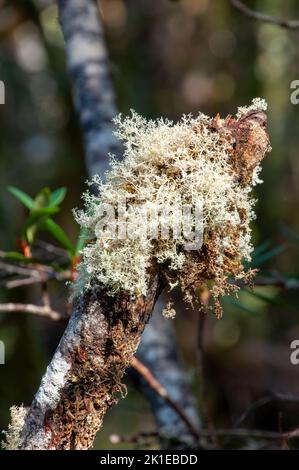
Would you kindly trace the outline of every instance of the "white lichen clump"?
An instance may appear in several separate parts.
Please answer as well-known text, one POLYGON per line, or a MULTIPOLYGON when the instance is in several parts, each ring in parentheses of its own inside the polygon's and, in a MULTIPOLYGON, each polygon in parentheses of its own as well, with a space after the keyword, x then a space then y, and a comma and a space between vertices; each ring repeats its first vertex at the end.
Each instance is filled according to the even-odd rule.
MULTIPOLYGON (((111 158, 111 170, 107 173, 105 182, 96 176, 92 183, 97 188, 97 194, 88 192, 84 196, 86 210, 74 212, 78 223, 89 232, 89 241, 82 251, 82 260, 79 266, 78 279, 74 288, 76 294, 90 288, 95 283, 104 285, 112 295, 123 289, 133 296, 147 293, 148 267, 154 263, 163 266, 171 283, 187 284, 179 280, 188 259, 195 253, 186 249, 183 237, 162 237, 160 228, 156 239, 141 235, 145 224, 157 230, 156 220, 148 221, 149 208, 161 211, 161 207, 173 207, 172 216, 161 214, 159 226, 181 218, 180 204, 176 207, 176 202, 202 207, 203 248, 212 241, 214 256, 207 280, 215 281, 214 292, 218 291, 216 283, 230 275, 243 277, 242 260, 249 260, 252 249, 250 222, 254 218, 253 203, 251 196, 252 186, 259 182, 258 176, 259 168, 255 169, 250 183, 241 186, 232 168, 229 151, 230 143, 211 128, 212 119, 202 114, 195 117, 185 116, 177 123, 162 119, 148 121, 132 111, 131 116, 123 119, 119 116, 115 121, 117 128, 116 135, 124 144, 124 158, 121 163, 111 158), (103 205, 108 204, 115 208, 118 219, 115 237, 99 236, 97 228, 103 215, 103 205), (119 198, 126 199, 127 213, 134 214, 134 218, 139 221, 133 231, 133 237, 117 236, 117 231, 126 218, 117 207, 119 198)), ((239 108, 239 116, 253 109, 265 109, 265 101, 258 99, 248 108, 239 108)), ((202 247, 196 253, 201 254, 202 247)), ((201 278, 205 276, 203 268, 201 278)))
POLYGON ((5 441, 2 441, 2 447, 6 450, 18 450, 20 443, 20 436, 22 429, 24 425, 25 418, 28 410, 23 406, 12 406, 10 409, 11 421, 8 427, 8 431, 2 431, 5 436, 5 441))
POLYGON ((238 107, 237 117, 239 118, 240 117, 246 113, 250 111, 254 111, 256 110, 263 111, 267 111, 268 107, 268 105, 266 101, 264 99, 260 98, 254 98, 252 101, 251 105, 247 106, 238 107))
POLYGON ((165 318, 170 319, 174 319, 176 315, 176 312, 174 308, 173 302, 169 301, 166 305, 164 309, 162 310, 162 314, 165 318))

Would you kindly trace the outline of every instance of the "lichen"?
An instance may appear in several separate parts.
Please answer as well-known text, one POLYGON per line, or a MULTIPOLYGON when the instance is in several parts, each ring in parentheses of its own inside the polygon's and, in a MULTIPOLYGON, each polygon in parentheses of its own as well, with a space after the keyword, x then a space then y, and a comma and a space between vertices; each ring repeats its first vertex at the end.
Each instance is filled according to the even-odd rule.
POLYGON ((2 432, 5 436, 5 440, 1 444, 3 449, 8 450, 18 450, 20 443, 20 437, 23 426, 28 409, 23 406, 12 406, 10 409, 11 418, 11 422, 8 426, 8 430, 2 432))
POLYGON ((176 314, 176 312, 173 305, 173 302, 169 301, 166 305, 164 309, 162 310, 162 314, 165 318, 170 319, 171 319, 175 318, 176 314))
MULTIPOLYGON (((82 259, 78 271, 78 278, 74 287, 74 296, 92 287, 94 283, 103 284, 111 295, 123 290, 134 296, 146 294, 148 283, 148 268, 153 263, 158 263, 171 285, 179 284, 184 291, 186 299, 191 301, 194 291, 199 285, 206 284, 216 299, 231 289, 237 289, 227 282, 229 276, 240 278, 248 277, 243 268, 243 260, 250 260, 252 251, 250 222, 254 219, 254 200, 251 195, 252 187, 261 182, 259 161, 263 155, 249 168, 248 161, 240 171, 232 154, 237 141, 232 131, 225 128, 226 121, 218 120, 216 129, 215 120, 203 114, 193 117, 185 114, 178 123, 174 123, 166 119, 147 120, 132 111, 130 116, 123 119, 120 115, 115 120, 117 128, 116 135, 124 144, 124 161, 118 162, 111 156, 111 168, 103 182, 98 175, 91 182, 97 191, 84 193, 85 210, 75 210, 75 216, 79 224, 89 231, 89 241, 82 251, 82 259), (162 227, 171 225, 172 235, 176 229, 175 221, 182 221, 182 205, 201 208, 201 226, 202 244, 195 249, 186 248, 186 240, 182 234, 165 237, 162 227), (105 206, 112 207, 118 217, 116 225, 106 223, 117 236, 98 234, 98 225, 102 223, 103 210, 105 206), (123 233, 123 223, 138 221, 132 229, 130 238, 123 233), (126 200, 126 215, 120 211, 119 200, 126 200), (149 238, 149 230, 158 236, 149 238), (159 213, 159 218, 150 216, 159 213)), ((249 107, 239 107, 236 122, 248 112, 266 110, 266 102, 256 98, 249 107)), ((248 152, 243 138, 241 151, 248 158, 248 152)), ((259 124, 254 122, 249 129, 253 135, 259 124)))
POLYGON ((266 101, 264 99, 260 98, 254 98, 252 101, 251 105, 247 106, 238 107, 237 116, 237 118, 239 118, 243 115, 248 112, 257 110, 260 111, 267 111, 268 105, 266 101))

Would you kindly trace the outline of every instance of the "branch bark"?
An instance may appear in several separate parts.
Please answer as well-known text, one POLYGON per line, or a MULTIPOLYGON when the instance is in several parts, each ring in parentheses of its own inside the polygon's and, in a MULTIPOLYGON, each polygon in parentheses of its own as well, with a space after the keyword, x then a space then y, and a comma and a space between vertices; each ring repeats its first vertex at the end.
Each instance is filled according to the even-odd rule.
MULTIPOLYGON (((95 434, 101 425, 106 411, 118 400, 117 395, 123 395, 124 389, 121 380, 124 373, 137 349, 143 329, 149 318, 156 300, 162 289, 162 283, 154 267, 147 295, 130 302, 125 293, 112 299, 99 287, 96 294, 89 293, 82 297, 75 306, 69 323, 52 360, 43 378, 39 389, 27 414, 21 436, 20 449, 86 449, 92 446, 95 434)), ((85 141, 86 165, 90 175, 97 174, 103 175, 108 166, 107 156, 109 152, 119 155, 121 151, 120 145, 113 135, 113 125, 110 120, 116 115, 115 99, 112 86, 102 28, 98 15, 97 6, 93 0, 58 0, 61 24, 65 39, 68 65, 72 80, 76 107, 78 111, 85 141)), ((169 406, 164 404, 158 407, 158 423, 172 425, 174 420, 169 420, 169 406), (168 412, 162 412, 166 405, 168 412)), ((175 341, 172 329, 167 344, 160 349, 162 356, 168 353, 167 345, 175 341)), ((153 372, 159 380, 165 371, 154 366, 153 372)), ((171 359, 178 374, 183 370, 175 364, 176 355, 171 359)), ((164 335, 160 338, 161 344, 165 341, 167 333, 164 328, 164 335)), ((179 395, 188 394, 187 387, 179 395)), ((195 406, 191 414, 196 414, 195 406)), ((177 390, 182 384, 178 381, 177 390)), ((159 339, 159 330, 155 332, 159 339)), ((191 402, 184 400, 183 404, 191 402)))
POLYGON ((44 449, 75 449, 79 450, 88 449, 92 446, 96 433, 101 426, 107 410, 125 394, 125 389, 121 381, 124 373, 137 349, 143 329, 149 318, 157 297, 162 287, 158 272, 153 270, 147 296, 138 297, 133 302, 125 293, 111 298, 100 288, 85 295, 80 299, 75 307, 70 321, 43 379, 25 420, 25 424, 22 430, 20 448, 33 450, 44 449))
POLYGON ((66 314, 65 316, 56 311, 50 308, 50 306, 42 306, 31 304, 13 303, 9 302, 11 303, 6 303, 0 304, 0 312, 19 312, 30 313, 46 318, 56 321, 65 321, 67 318, 66 314))
POLYGON ((116 115, 117 111, 108 58, 101 22, 99 18, 97 3, 92 0, 58 0, 60 21, 65 41, 68 68, 71 76, 74 100, 80 119, 85 145, 86 166, 90 176, 97 174, 102 175, 109 167, 108 154, 112 153, 118 157, 121 153, 121 147, 113 133, 114 127, 112 120, 116 115))

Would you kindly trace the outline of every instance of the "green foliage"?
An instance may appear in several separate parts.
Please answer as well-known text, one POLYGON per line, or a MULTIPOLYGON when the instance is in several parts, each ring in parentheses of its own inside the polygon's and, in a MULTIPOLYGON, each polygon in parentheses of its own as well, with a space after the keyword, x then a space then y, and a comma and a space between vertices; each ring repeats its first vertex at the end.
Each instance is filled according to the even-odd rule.
POLYGON ((270 248, 272 243, 271 240, 267 240, 264 242, 255 249, 252 255, 252 259, 249 265, 252 268, 257 268, 269 260, 277 256, 286 249, 286 244, 281 244, 276 246, 272 248, 270 248))
POLYGON ((57 206, 62 203, 66 195, 67 190, 65 189, 67 188, 63 187, 52 192, 52 193, 50 196, 50 206, 57 206))
MULTIPOLYGON (((262 265, 268 261, 274 258, 284 251, 287 247, 286 243, 278 244, 280 245, 272 246, 272 240, 266 240, 254 249, 251 262, 246 263, 247 268, 252 268, 261 270, 262 265)), ((240 293, 244 292, 266 304, 278 307, 291 307, 290 303, 278 297, 279 293, 281 289, 279 288, 268 295, 259 289, 257 288, 251 289, 243 286, 240 293)), ((247 313, 256 314, 257 310, 253 309, 250 304, 246 303, 239 298, 237 299, 231 296, 227 296, 223 299, 225 303, 237 307, 239 310, 247 313)), ((299 278, 292 276, 283 276, 284 285, 286 289, 297 289, 299 285, 299 278)), ((282 227, 281 231, 285 236, 289 240, 299 244, 299 235, 286 227, 282 227)), ((275 285, 275 276, 277 273, 270 272, 269 274, 265 271, 269 278, 273 277, 273 282, 275 285)), ((267 291, 267 288, 263 288, 267 291)))
POLYGON ((280 228, 281 233, 291 242, 295 243, 295 244, 299 245, 299 234, 294 231, 288 227, 284 225, 280 228))
POLYGON ((33 208, 34 202, 32 198, 28 195, 22 191, 15 187, 11 186, 9 186, 8 189, 9 192, 17 199, 29 209, 31 210, 33 208))
POLYGON ((75 254, 75 251, 73 246, 71 242, 66 234, 62 228, 50 218, 47 218, 42 226, 44 229, 51 233, 52 236, 59 242, 62 247, 66 249, 69 253, 71 255, 75 254))
MULTIPOLYGON (((66 233, 51 217, 60 211, 60 205, 64 200, 67 191, 65 187, 60 188, 52 192, 48 187, 43 188, 34 198, 17 188, 10 186, 8 189, 11 194, 29 210, 28 216, 21 230, 21 238, 26 241, 29 245, 33 244, 39 232, 44 231, 48 232, 67 252, 71 260, 78 252, 78 246, 80 250, 82 245, 80 237, 76 245, 73 245, 66 233)), ((27 258, 23 255, 17 252, 11 252, 6 254, 8 259, 21 262, 26 262, 27 258)))

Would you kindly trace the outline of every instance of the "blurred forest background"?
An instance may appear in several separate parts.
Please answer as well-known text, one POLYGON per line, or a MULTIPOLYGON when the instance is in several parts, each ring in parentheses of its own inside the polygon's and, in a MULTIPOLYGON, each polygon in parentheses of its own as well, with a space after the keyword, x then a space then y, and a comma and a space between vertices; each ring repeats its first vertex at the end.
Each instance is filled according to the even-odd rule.
MULTIPOLYGON (((247 290, 242 291, 238 300, 224 299, 225 314, 221 322, 209 314, 205 327, 204 341, 207 397, 216 427, 229 427, 252 402, 266 395, 277 393, 299 395, 298 367, 290 364, 290 342, 299 338, 298 308, 299 246, 299 219, 297 214, 299 199, 299 107, 290 103, 290 82, 299 78, 299 33, 249 19, 233 8, 228 0, 102 0, 102 13, 119 110, 125 114, 132 108, 146 117, 164 116, 176 120, 184 113, 196 114, 199 110, 210 115, 235 113, 238 106, 250 104, 252 97, 261 96, 268 101, 269 132, 273 149, 264 162, 262 176, 265 183, 257 188, 257 219, 254 225, 254 244, 259 248, 255 258, 264 274, 278 272, 287 278, 286 287, 270 286, 256 288, 254 295, 247 290)), ((7 190, 7 185, 14 185, 33 196, 43 187, 57 188, 65 185, 68 191, 61 211, 54 217, 74 242, 78 237, 78 228, 73 219, 72 208, 81 206, 81 194, 85 187, 86 175, 80 129, 72 103, 70 79, 66 68, 64 44, 58 21, 57 7, 54 0, 10 1, 0 0, 0 78, 6 85, 6 104, 0 106, 0 250, 15 250, 19 232, 26 216, 26 210, 7 190)), ((63 331, 63 325, 22 313, 3 313, 0 317, 0 338, 6 345, 6 364, 0 366, 0 429, 6 428, 9 417, 9 407, 14 404, 29 404, 63 331)), ((121 448, 127 444, 114 445, 109 439, 110 434, 129 434, 155 428, 146 399, 128 383, 129 393, 108 415, 96 442, 96 448, 121 448)), ((246 425, 269 430, 287 429, 299 424, 299 405, 274 401, 265 405, 247 418, 246 425)), ((195 395, 200 395, 196 361, 196 312, 187 311, 181 306, 176 322, 179 343, 191 378, 195 395)), ((246 4, 270 14, 294 19, 299 16, 298 3, 294 0, 256 0, 246 4)), ((40 288, 28 286, 13 290, 1 289, 1 302, 13 301, 39 303, 40 288)), ((64 285, 52 281, 51 292, 55 309, 61 310, 67 294, 64 285)))

